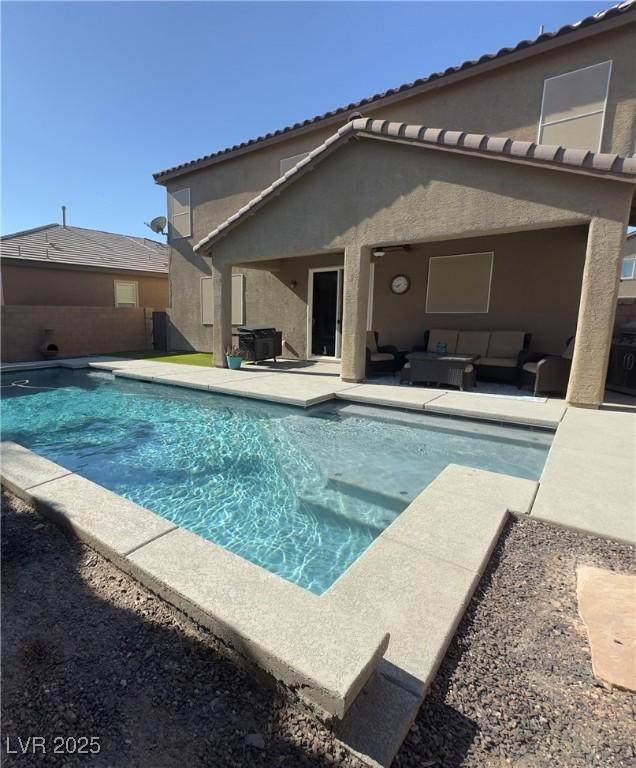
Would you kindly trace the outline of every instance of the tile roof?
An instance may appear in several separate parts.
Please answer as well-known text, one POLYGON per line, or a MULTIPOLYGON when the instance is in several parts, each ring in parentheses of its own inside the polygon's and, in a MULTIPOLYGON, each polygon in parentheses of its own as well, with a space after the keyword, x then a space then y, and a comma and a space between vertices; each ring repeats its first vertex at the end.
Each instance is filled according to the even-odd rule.
POLYGON ((601 153, 499 137, 448 130, 368 118, 357 118, 345 125, 249 202, 222 223, 193 247, 195 251, 210 245, 237 225, 246 215, 250 215, 329 154, 353 137, 370 138, 412 144, 429 148, 517 163, 573 172, 636 184, 636 157, 625 158, 616 154, 601 153))
POLYGON ((482 55, 479 59, 465 61, 461 64, 396 87, 294 124, 198 158, 154 173, 153 178, 160 183, 168 177, 180 175, 243 150, 254 147, 264 142, 314 125, 339 115, 346 119, 354 112, 365 106, 382 101, 390 97, 409 96, 411 91, 427 84, 491 62, 542 44, 592 26, 600 25, 598 31, 602 31, 602 22, 614 19, 636 9, 636 0, 628 0, 614 5, 607 9, 551 32, 544 33, 531 40, 523 40, 511 47, 505 47, 494 53, 482 55))
POLYGON ((111 269, 157 272, 168 273, 168 249, 165 244, 145 238, 129 236, 72 226, 65 227, 55 223, 0 237, 0 257, 30 261, 111 269))

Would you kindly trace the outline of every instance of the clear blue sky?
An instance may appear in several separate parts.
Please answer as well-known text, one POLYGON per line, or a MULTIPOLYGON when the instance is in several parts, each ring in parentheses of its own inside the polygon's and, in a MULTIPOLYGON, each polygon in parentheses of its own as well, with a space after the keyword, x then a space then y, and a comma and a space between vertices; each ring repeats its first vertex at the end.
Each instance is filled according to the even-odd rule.
POLYGON ((319 113, 536 35, 541 23, 549 31, 607 7, 610 3, 583 2, 311 3, 108 3, 2 2, 2 234, 60 220, 60 205, 67 204, 69 224, 129 234, 149 234, 142 222, 165 212, 165 191, 153 183, 151 173, 319 113))

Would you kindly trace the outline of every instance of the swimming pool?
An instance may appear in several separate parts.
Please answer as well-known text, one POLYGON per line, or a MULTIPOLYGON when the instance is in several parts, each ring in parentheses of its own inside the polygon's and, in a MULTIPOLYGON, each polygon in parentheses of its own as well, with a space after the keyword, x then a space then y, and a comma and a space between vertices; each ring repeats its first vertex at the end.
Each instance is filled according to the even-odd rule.
POLYGON ((304 411, 297 408, 120 378, 98 371, 55 369, 2 374, 2 438, 22 445, 262 567, 319 595, 326 590, 393 520, 450 462, 538 480, 553 436, 548 433, 349 405, 327 404, 304 411))

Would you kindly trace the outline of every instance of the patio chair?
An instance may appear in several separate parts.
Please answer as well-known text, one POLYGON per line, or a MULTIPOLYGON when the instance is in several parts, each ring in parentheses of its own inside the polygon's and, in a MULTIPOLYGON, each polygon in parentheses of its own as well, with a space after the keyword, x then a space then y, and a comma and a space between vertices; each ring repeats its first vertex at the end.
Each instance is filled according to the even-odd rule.
POLYGON ((568 386, 574 346, 574 336, 567 340, 565 351, 559 356, 536 353, 529 353, 522 362, 519 389, 529 385, 535 395, 552 393, 565 394, 568 386))
POLYGON ((366 338, 366 376, 368 377, 385 373, 390 373, 394 374, 400 367, 400 353, 396 346, 388 345, 378 346, 378 333, 375 331, 367 331, 366 338))

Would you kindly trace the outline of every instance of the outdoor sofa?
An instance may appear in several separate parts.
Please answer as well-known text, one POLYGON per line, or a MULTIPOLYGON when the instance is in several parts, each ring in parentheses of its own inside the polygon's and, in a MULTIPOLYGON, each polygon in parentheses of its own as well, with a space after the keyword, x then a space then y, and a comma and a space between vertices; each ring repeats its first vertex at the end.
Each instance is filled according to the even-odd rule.
POLYGON ((567 340, 565 349, 560 356, 537 353, 527 354, 521 368, 520 380, 518 385, 520 389, 529 386, 535 395, 551 393, 565 394, 567 390, 571 368, 574 343, 574 337, 567 340))
POLYGON ((522 331, 473 331, 438 329, 433 329, 425 332, 423 344, 415 347, 414 351, 424 351, 435 353, 440 342, 446 345, 446 354, 469 355, 479 356, 474 363, 478 379, 490 379, 518 383, 523 363, 525 362, 531 340, 532 334, 522 331))

